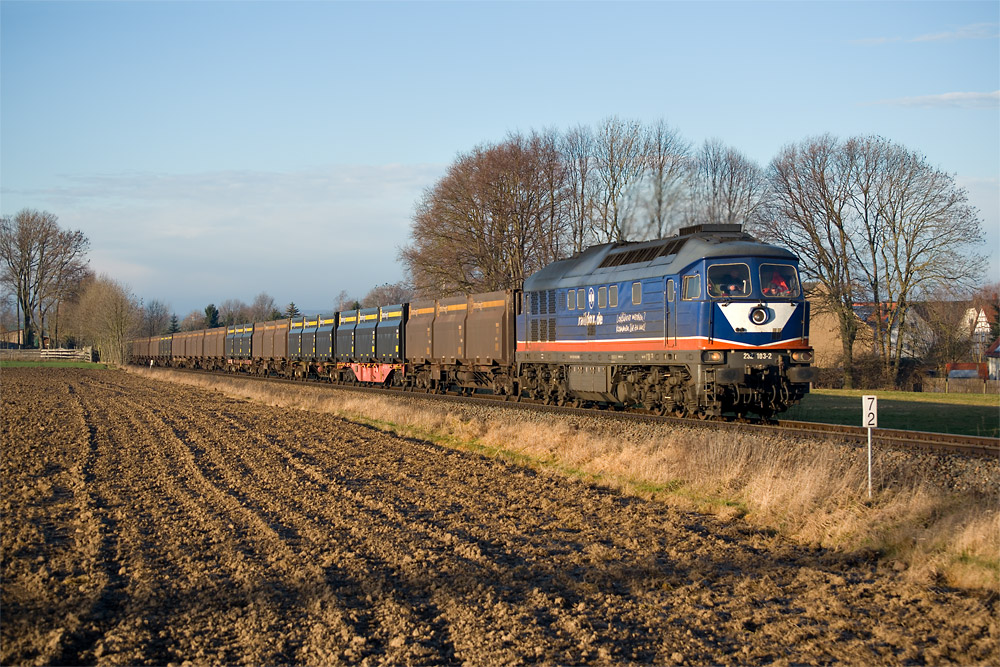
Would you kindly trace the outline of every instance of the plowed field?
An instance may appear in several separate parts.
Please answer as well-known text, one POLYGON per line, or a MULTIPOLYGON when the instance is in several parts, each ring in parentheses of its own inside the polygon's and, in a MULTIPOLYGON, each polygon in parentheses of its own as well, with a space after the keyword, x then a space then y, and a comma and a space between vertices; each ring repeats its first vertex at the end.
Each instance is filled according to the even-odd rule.
POLYGON ((2 616, 0 660, 4 664, 210 664, 465 663, 480 665, 528 663, 789 664, 999 663, 996 597, 917 586, 866 559, 792 545, 737 521, 723 522, 553 476, 395 436, 328 416, 267 406, 112 371, 18 369, 2 371, 2 616))

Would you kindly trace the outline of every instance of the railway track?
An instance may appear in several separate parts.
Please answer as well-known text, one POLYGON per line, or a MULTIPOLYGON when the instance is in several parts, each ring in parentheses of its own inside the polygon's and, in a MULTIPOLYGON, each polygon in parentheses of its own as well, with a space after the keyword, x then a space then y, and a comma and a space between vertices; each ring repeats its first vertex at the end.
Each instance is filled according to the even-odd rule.
MULTIPOLYGON (((642 410, 607 410, 546 404, 529 399, 512 400, 487 394, 468 395, 461 393, 428 393, 359 385, 334 385, 322 382, 309 382, 310 386, 320 386, 341 390, 397 396, 401 394, 439 401, 496 406, 501 405, 512 408, 560 414, 657 423, 675 423, 690 427, 718 429, 747 430, 763 433, 769 432, 790 436, 819 438, 860 445, 867 443, 868 431, 863 427, 796 421, 779 421, 775 423, 760 423, 730 420, 707 420, 652 414, 642 410)), ((872 441, 877 446, 911 449, 1000 459, 1000 439, 994 438, 889 429, 873 429, 872 441)), ((188 369, 170 369, 178 372, 236 377, 261 382, 303 386, 302 380, 221 373, 188 369)))

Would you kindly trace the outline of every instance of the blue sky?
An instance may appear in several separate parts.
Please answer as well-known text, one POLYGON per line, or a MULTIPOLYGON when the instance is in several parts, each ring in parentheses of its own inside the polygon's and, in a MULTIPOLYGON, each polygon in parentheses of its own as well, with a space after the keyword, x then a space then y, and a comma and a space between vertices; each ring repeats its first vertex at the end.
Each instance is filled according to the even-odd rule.
POLYGON ((459 153, 505 136, 509 131, 593 125, 611 114, 651 122, 663 118, 694 144, 716 137, 765 165, 784 145, 826 132, 840 136, 877 134, 924 153, 932 164, 954 174, 980 212, 992 262, 988 281, 1000 280, 1000 8, 998 2, 475 2, 286 2, 2 2, 0 12, 0 209, 7 215, 27 206, 55 213, 64 227, 81 229, 92 240, 91 266, 129 284, 139 297, 167 302, 180 317, 211 302, 268 292, 278 303, 328 311, 341 288, 359 297, 376 284, 401 279, 397 248, 406 242, 415 202, 459 153))

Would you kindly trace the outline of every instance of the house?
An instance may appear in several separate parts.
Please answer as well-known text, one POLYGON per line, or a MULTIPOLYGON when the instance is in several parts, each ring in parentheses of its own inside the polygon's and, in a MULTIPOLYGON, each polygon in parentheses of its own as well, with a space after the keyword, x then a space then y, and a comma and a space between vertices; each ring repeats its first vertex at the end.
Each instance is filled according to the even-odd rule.
MULTIPOLYGON (((896 303, 855 302, 852 307, 858 329, 852 354, 855 358, 877 352, 876 334, 879 317, 884 326, 890 326, 889 337, 894 350, 898 344, 902 345, 901 357, 906 358, 921 357, 923 346, 922 336, 926 326, 919 312, 912 308, 907 311, 906 333, 900 341, 897 322, 889 325, 889 316, 896 307, 896 303)), ((839 318, 831 313, 822 311, 813 302, 810 319, 810 343, 814 350, 815 364, 820 367, 836 367, 843 354, 843 345, 840 334, 839 318)))
POLYGON ((988 377, 992 380, 1000 380, 1000 336, 986 349, 985 355, 988 371, 988 377))
POLYGON ((973 349, 974 358, 978 361, 984 361, 987 350, 990 346, 992 329, 998 315, 990 307, 970 306, 967 311, 965 319, 968 323, 972 333, 973 349))
POLYGON ((23 331, 22 329, 12 330, 0 329, 0 348, 15 349, 22 347, 24 342, 23 331))

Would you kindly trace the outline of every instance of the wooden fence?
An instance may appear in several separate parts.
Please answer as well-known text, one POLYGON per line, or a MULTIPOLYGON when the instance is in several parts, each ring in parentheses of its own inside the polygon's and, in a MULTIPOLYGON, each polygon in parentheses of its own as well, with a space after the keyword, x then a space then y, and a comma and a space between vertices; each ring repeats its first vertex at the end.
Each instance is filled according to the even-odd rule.
POLYGON ((82 361, 89 362, 93 360, 92 348, 79 349, 0 349, 0 359, 7 361, 32 361, 51 360, 82 361))
POLYGON ((913 386, 916 391, 940 393, 963 393, 996 394, 1000 393, 1000 380, 985 380, 977 378, 923 378, 913 386))

